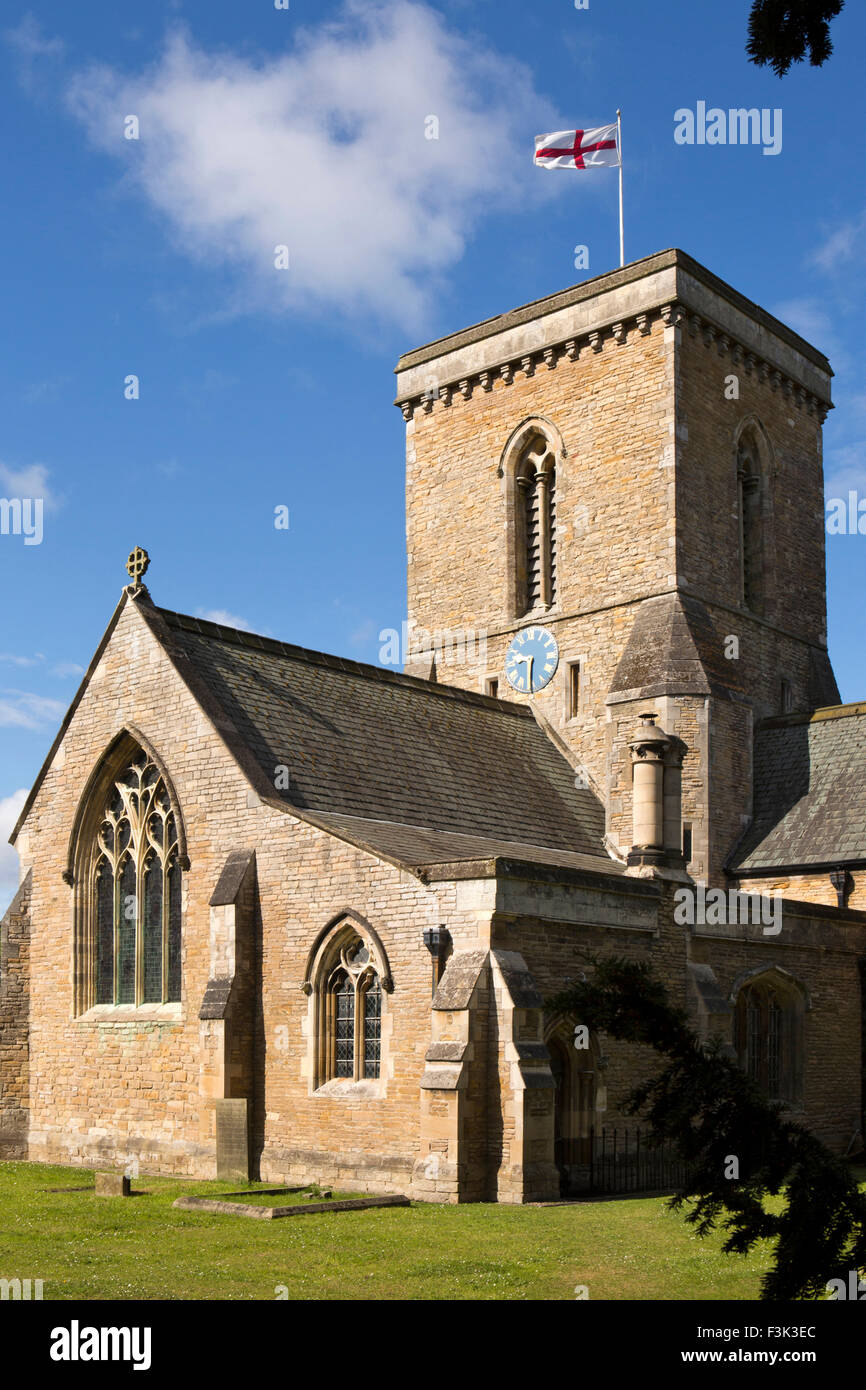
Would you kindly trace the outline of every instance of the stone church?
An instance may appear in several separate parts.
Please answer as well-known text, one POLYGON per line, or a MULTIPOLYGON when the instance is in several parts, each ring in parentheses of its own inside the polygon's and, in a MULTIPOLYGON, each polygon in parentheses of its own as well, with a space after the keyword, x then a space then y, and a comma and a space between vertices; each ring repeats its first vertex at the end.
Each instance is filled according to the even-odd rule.
POLYGON ((23 874, 0 940, 0 1155, 186 1175, 329 1183, 441 1202, 546 1200, 581 1183, 593 1134, 620 1123, 625 1092, 658 1065, 654 1056, 601 1035, 578 1047, 574 1019, 550 1015, 544 1004, 600 950, 648 961, 705 1036, 721 1035, 762 1088, 843 1154, 862 1142, 866 933, 866 705, 841 705, 827 652, 822 443, 832 372, 821 352, 682 252, 670 249, 407 353, 396 366, 397 400, 406 423, 409 655, 402 674, 220 626, 160 607, 143 582, 142 551, 13 832, 23 874))

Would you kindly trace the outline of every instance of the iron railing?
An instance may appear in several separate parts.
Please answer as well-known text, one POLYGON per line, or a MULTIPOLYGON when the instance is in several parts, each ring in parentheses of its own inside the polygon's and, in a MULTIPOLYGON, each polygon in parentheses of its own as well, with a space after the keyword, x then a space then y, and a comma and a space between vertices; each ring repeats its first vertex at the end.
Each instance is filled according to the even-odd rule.
POLYGON ((683 1184, 688 1176, 688 1165, 670 1142, 650 1144, 646 1133, 640 1129, 614 1128, 591 1128, 587 1146, 589 1165, 589 1189, 594 1192, 616 1194, 630 1192, 670 1190, 683 1184))

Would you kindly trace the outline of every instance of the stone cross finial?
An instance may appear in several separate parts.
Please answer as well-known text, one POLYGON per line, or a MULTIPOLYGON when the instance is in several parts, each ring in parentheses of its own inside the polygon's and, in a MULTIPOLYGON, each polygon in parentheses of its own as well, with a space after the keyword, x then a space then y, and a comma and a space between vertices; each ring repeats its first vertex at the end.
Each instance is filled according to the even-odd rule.
POLYGON ((142 587, 142 579, 149 566, 150 558, 148 554, 143 548, 137 546, 131 551, 126 564, 126 569, 133 582, 132 586, 136 591, 142 587))

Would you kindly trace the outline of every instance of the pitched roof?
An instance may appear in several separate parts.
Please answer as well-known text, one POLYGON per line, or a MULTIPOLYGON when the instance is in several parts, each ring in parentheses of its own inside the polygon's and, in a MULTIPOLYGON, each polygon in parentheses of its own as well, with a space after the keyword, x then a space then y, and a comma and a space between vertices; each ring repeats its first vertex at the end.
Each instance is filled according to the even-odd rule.
POLYGON ((622 872, 604 848, 604 810, 592 792, 576 786, 574 769, 537 722, 530 707, 313 651, 151 606, 150 601, 139 601, 137 607, 261 797, 342 838, 407 867, 501 855, 610 873, 622 872))
POLYGON ((647 600, 640 604, 627 642, 611 683, 608 702, 683 693, 714 694, 727 698, 741 690, 735 663, 724 658, 723 645, 704 604, 695 598, 674 591, 647 600))
POLYGON ((818 709, 810 715, 793 715, 765 721, 756 732, 754 757, 755 811, 753 822, 732 857, 732 870, 741 875, 778 868, 805 869, 866 860, 866 703, 818 709))

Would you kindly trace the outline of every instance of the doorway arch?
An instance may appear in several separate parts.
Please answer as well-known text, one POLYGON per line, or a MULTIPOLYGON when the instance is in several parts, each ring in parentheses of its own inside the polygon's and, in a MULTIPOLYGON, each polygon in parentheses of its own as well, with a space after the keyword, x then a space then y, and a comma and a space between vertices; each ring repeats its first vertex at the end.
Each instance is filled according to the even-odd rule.
POLYGON ((601 1079, 598 1042, 594 1034, 590 1034, 589 1048, 575 1048, 573 1025, 563 1019, 551 1021, 545 1037, 554 1081, 554 1160, 559 1171, 562 1194, 569 1195, 584 1190, 589 1186, 593 1131, 605 1106, 605 1089, 601 1079))

